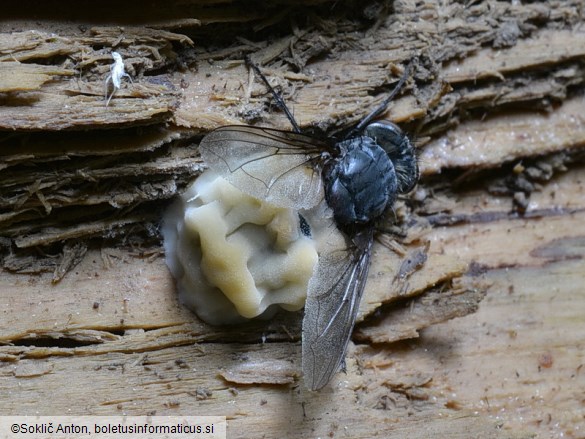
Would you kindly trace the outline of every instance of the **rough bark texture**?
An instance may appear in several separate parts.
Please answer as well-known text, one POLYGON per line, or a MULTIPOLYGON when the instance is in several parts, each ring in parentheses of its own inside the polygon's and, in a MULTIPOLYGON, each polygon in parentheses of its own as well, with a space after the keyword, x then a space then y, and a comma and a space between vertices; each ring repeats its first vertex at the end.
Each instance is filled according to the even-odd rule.
POLYGON ((0 29, 0 299, 0 408, 3 414, 191 414, 228 416, 228 437, 572 437, 585 436, 585 263, 585 95, 584 0, 545 2, 455 1, 335 2, 322 1, 245 3, 190 0, 153 5, 131 0, 122 8, 118 2, 75 2, 75 9, 58 2, 44 2, 31 21, 22 2, 7 5, 0 29), (322 392, 305 391, 300 373, 300 314, 281 315, 274 321, 221 329, 204 324, 179 305, 160 245, 158 221, 167 202, 204 168, 196 149, 202 134, 231 122, 288 128, 288 121, 272 104, 266 90, 243 65, 244 55, 250 55, 282 92, 304 130, 333 136, 351 127, 387 95, 409 62, 413 74, 384 117, 400 123, 418 145, 422 179, 414 194, 399 202, 374 251, 368 284, 346 366, 322 392), (125 81, 106 108, 104 96, 112 49, 120 53, 134 82, 125 81))

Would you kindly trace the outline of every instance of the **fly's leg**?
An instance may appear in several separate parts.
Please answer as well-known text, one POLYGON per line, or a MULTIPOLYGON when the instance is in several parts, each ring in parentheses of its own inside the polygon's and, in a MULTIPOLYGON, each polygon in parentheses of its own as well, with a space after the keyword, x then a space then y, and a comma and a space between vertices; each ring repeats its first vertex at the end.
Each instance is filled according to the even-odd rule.
POLYGON ((290 122, 293 127, 294 132, 301 133, 301 131, 291 112, 280 95, 275 91, 257 65, 253 62, 248 55, 245 59, 246 64, 253 69, 256 74, 260 77, 271 93, 278 106, 283 110, 290 122))

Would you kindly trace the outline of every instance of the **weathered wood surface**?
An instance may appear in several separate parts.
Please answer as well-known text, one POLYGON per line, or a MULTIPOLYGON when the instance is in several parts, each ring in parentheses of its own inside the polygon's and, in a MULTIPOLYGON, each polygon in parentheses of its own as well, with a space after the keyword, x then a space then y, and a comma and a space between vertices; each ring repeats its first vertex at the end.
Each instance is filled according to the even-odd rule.
POLYGON ((473 2, 468 6, 447 2, 392 2, 392 8, 369 4, 360 9, 306 6, 313 20, 287 20, 295 6, 251 12, 223 3, 191 1, 156 14, 146 6, 132 22, 112 26, 104 9, 92 15, 97 23, 67 10, 74 22, 6 20, 0 26, 0 126, 5 129, 0 146, 0 223, 5 269, 0 275, 0 408, 4 414, 215 414, 228 416, 228 437, 585 437, 585 197, 584 166, 585 129, 583 1, 535 3, 473 2), (270 79, 282 87, 301 125, 334 131, 350 126, 382 99, 409 60, 415 58, 413 77, 385 117, 404 123, 419 143, 423 180, 410 202, 399 202, 395 214, 405 236, 395 245, 385 234, 375 248, 368 284, 346 369, 318 394, 304 390, 300 373, 300 314, 281 316, 274 321, 226 329, 207 326, 179 305, 156 238, 156 222, 164 203, 203 167, 196 152, 197 135, 223 124, 253 122, 286 128, 287 122, 279 112, 265 110, 269 97, 241 63, 244 53, 263 63, 270 79), (125 84, 106 109, 102 95, 113 49, 122 53, 135 84, 125 84), (425 251, 425 263, 400 277, 400 267, 418 251, 425 251), (258 40, 254 35, 276 23, 292 30, 258 40), (443 323, 447 319, 472 312, 485 294, 476 313, 443 323))

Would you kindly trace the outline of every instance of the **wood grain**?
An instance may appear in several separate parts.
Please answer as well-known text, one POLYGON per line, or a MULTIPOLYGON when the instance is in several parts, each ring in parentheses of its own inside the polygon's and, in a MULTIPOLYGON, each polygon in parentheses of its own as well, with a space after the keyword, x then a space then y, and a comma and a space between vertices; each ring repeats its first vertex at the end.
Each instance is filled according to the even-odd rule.
POLYGON ((4 414, 192 414, 228 416, 228 437, 436 437, 473 438, 583 437, 585 433, 585 179, 583 0, 530 3, 494 1, 436 3, 407 1, 361 6, 322 2, 269 2, 263 11, 252 11, 237 2, 182 1, 155 17, 147 6, 133 19, 123 11, 110 22, 107 10, 88 4, 94 19, 81 13, 70 21, 56 19, 49 7, 38 11, 47 18, 31 21, 10 6, 0 28, 0 239, 3 270, 0 274, 0 408, 4 414), (305 391, 300 370, 300 313, 278 315, 275 320, 228 328, 209 327, 180 305, 157 238, 158 218, 167 201, 203 169, 196 150, 203 133, 227 123, 253 123, 287 129, 288 123, 242 62, 247 53, 259 62, 271 82, 282 90, 302 127, 337 134, 364 116, 392 87, 408 62, 413 62, 413 76, 384 117, 403 124, 418 145, 423 178, 415 192, 396 204, 392 218, 394 235, 381 233, 374 249, 369 279, 345 369, 322 392, 305 391), (125 84, 106 109, 103 88, 113 49, 121 52, 135 84, 125 84), (424 250, 425 261, 399 275, 407 259, 424 250), (297 6, 312 20, 299 19, 297 6))

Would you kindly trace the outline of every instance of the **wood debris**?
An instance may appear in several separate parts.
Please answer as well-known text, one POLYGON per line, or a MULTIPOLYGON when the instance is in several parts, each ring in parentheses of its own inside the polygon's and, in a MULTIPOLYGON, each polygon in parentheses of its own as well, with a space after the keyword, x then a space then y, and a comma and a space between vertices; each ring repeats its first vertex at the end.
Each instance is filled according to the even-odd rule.
POLYGON ((188 37, 166 31, 139 27, 97 27, 84 34, 63 36, 36 31, 0 33, 0 70, 0 129, 11 130, 1 135, 0 174, 0 233, 3 238, 4 268, 17 272, 54 271, 53 282, 58 282, 80 259, 83 252, 66 250, 88 248, 83 240, 93 237, 120 236, 137 224, 155 223, 159 219, 144 205, 169 199, 196 174, 199 167, 196 155, 183 141, 191 132, 183 129, 166 127, 180 98, 176 88, 165 75, 149 76, 148 71, 164 69, 173 63, 176 56, 172 44, 193 45, 188 37), (123 53, 136 81, 130 86, 121 88, 109 106, 104 105, 104 82, 111 63, 111 49, 123 53), (39 246, 46 248, 41 254, 54 255, 45 258, 20 250, 39 246))
POLYGON ((253 361, 247 360, 243 363, 235 365, 219 372, 222 378, 231 383, 240 384, 290 384, 298 380, 300 374, 298 365, 285 360, 253 361))

